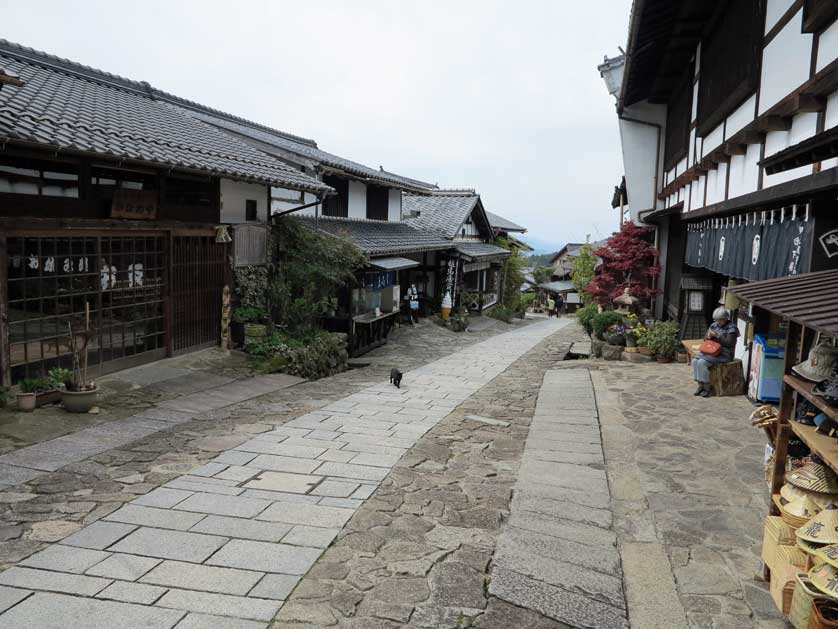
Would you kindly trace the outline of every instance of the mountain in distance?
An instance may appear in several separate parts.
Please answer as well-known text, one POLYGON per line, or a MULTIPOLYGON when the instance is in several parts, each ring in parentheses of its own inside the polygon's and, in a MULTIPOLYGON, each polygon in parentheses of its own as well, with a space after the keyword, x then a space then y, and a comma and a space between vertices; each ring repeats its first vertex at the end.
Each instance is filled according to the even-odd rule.
POLYGON ((532 255, 554 253, 561 249, 565 244, 562 242, 557 242, 532 236, 528 233, 515 236, 525 242, 535 250, 530 254, 532 255))

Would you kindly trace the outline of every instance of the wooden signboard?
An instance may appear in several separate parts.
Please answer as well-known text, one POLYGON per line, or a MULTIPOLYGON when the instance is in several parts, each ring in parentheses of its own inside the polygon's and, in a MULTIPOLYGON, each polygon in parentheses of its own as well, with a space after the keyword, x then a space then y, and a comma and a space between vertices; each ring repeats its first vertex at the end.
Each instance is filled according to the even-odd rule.
POLYGON ((136 190, 119 188, 114 191, 113 199, 111 209, 111 218, 120 218, 146 220, 153 220, 157 219, 158 211, 158 195, 156 190, 136 190))

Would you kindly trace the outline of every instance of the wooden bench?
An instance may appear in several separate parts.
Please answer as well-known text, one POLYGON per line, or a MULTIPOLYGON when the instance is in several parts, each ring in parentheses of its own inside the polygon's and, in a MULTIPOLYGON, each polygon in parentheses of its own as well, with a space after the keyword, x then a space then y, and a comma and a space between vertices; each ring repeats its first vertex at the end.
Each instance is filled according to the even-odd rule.
MULTIPOLYGON (((745 383, 741 359, 734 359, 726 363, 713 364, 710 368, 711 388, 715 396, 736 396, 745 394, 745 383)), ((688 354, 691 361, 698 354, 702 339, 682 340, 682 345, 688 354)))

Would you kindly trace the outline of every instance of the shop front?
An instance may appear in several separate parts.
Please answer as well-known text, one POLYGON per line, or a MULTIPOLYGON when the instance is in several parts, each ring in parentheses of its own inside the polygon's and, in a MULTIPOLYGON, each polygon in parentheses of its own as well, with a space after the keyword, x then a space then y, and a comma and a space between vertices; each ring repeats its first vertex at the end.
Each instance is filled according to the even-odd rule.
POLYGON ((4 316, 0 322, 6 347, 0 348, 4 384, 14 384, 25 378, 39 377, 54 367, 70 367, 73 361, 71 347, 74 336, 85 334, 90 374, 101 375, 171 355, 218 344, 221 315, 220 303, 225 278, 226 244, 216 242, 214 228, 156 229, 151 224, 133 229, 84 228, 8 230, 0 245, 5 264, 0 267, 4 316))
POLYGON ((765 577, 776 605, 795 628, 828 627, 825 621, 836 616, 838 608, 838 269, 752 283, 728 289, 758 321, 781 320, 784 333, 777 343, 784 351, 779 377, 779 405, 762 405, 751 416, 752 424, 765 430, 768 440, 765 454, 767 478, 769 485, 769 512, 764 523, 762 554, 765 577))

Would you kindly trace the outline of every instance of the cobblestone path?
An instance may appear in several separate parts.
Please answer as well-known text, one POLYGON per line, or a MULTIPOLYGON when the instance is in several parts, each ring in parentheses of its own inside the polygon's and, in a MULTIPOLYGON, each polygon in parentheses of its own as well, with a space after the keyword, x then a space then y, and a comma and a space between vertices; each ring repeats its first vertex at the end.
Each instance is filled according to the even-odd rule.
MULTIPOLYGON (((250 438, 216 439, 228 446, 212 460, 100 518, 0 574, 0 626, 21 627, 205 627, 265 627, 303 575, 312 568, 328 570, 330 561, 315 562, 391 470, 424 433, 532 348, 569 322, 551 319, 482 342, 406 373, 401 390, 379 383, 292 420, 272 422, 263 414, 259 426, 249 428, 250 438)), ((467 531, 466 522, 452 523, 455 536, 467 531)), ((477 507, 469 517, 480 520, 486 510, 477 507)), ((291 602, 282 609, 292 615, 299 605, 291 602)), ((6 501, 17 501, 6 491, 6 501)), ((236 412, 247 412, 247 403, 236 412)))

